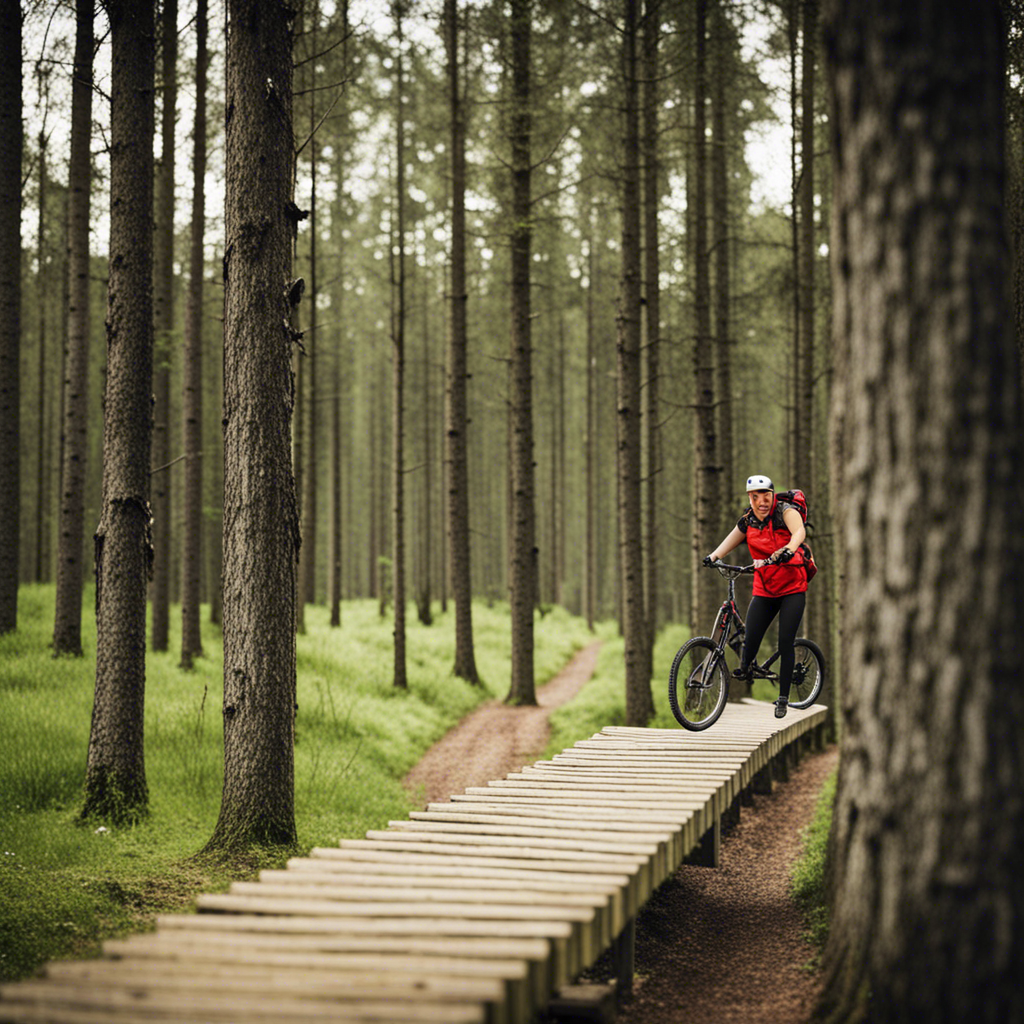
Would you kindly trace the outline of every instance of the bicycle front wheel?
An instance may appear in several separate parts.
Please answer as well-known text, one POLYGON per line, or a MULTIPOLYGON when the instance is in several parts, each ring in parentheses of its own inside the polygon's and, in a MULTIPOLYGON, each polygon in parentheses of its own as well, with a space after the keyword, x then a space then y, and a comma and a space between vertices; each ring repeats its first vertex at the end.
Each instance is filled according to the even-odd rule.
POLYGON ((671 709, 676 720, 686 729, 700 731, 714 724, 722 713, 728 697, 728 678, 724 656, 709 637, 697 637, 691 639, 677 652, 669 674, 668 696, 671 709))
POLYGON ((805 638, 799 638, 794 641, 795 659, 789 702, 790 707, 801 709, 809 707, 819 696, 825 681, 825 660, 820 648, 812 641, 805 638))

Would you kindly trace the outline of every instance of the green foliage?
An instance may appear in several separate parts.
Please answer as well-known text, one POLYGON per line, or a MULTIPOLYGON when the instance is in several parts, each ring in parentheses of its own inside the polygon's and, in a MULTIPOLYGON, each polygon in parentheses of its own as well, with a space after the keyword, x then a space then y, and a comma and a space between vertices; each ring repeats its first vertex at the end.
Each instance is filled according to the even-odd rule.
POLYGON ((826 879, 828 841, 835 798, 838 771, 836 768, 828 777, 819 796, 813 820, 803 833, 804 848, 800 859, 793 869, 792 892, 804 915, 808 930, 807 935, 819 955, 825 944, 828 934, 829 922, 826 879))
MULTIPOLYGON (((204 655, 190 672, 178 667, 180 616, 172 613, 169 652, 149 654, 147 665, 146 768, 150 800, 149 817, 129 828, 98 821, 79 824, 95 675, 95 627, 92 614, 83 615, 83 659, 51 657, 53 586, 21 587, 18 631, 0 637, 0 838, 0 981, 23 977, 47 959, 97 952, 100 939, 142 928, 156 912, 186 908, 196 891, 213 891, 285 858, 285 852, 253 851, 226 863, 198 859, 195 854, 214 831, 222 786, 221 638, 204 624, 204 655)), ((504 697, 508 689, 510 636, 507 606, 474 606, 475 656, 484 684, 477 688, 453 676, 453 615, 435 610, 435 625, 407 627, 409 690, 392 686, 392 620, 380 617, 376 601, 346 602, 342 629, 330 629, 327 609, 307 606, 307 634, 298 637, 298 703, 295 756, 296 824, 303 847, 328 846, 406 816, 414 803, 401 780, 424 752, 482 700, 504 697)), ((556 607, 537 619, 535 665, 538 685, 555 674, 578 648, 593 640, 583 621, 556 607)))

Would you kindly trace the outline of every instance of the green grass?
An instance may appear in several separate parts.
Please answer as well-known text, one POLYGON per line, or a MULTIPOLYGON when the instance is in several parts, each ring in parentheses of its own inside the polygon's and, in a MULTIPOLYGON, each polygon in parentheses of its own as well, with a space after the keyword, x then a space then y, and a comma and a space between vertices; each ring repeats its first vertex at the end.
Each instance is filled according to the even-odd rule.
POLYGON ((823 949, 828 935, 829 923, 826 882, 827 848, 836 790, 837 769, 830 773, 819 795, 813 820, 803 833, 803 849, 792 875, 792 892, 803 913, 807 928, 807 937, 816 950, 815 963, 823 949))
MULTIPOLYGON (((23 586, 19 596, 19 630, 0 638, 0 953, 0 981, 25 977, 48 959, 95 953, 101 939, 145 927, 155 913, 187 908, 196 891, 214 891, 282 858, 262 853, 225 865, 194 859, 212 832, 219 808, 222 779, 221 641, 204 619, 204 654, 190 673, 180 669, 180 612, 172 612, 170 650, 147 657, 146 766, 151 812, 141 823, 123 829, 99 822, 79 823, 95 674, 95 629, 91 612, 83 616, 84 659, 51 657, 53 586, 23 586)), ((481 701, 508 694, 509 622, 507 605, 474 605, 474 637, 477 666, 485 685, 477 688, 453 677, 453 609, 425 628, 411 614, 407 628, 408 692, 393 688, 392 619, 381 619, 375 601, 346 602, 340 629, 330 629, 326 608, 306 608, 307 633, 298 638, 298 703, 295 756, 296 823, 301 847, 328 846, 406 816, 414 803, 400 781, 426 750, 481 701)), ((578 648, 594 640, 584 621, 555 608, 535 621, 535 674, 538 684, 555 674, 578 648)))

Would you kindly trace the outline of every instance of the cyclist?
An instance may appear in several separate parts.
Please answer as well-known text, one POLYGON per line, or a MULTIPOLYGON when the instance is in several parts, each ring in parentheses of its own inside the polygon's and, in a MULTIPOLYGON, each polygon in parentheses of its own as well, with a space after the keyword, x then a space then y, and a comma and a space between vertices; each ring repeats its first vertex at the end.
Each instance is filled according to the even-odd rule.
POLYGON ((767 628, 778 614, 779 620, 779 697, 775 703, 775 716, 782 719, 787 713, 795 657, 794 642, 805 609, 807 577, 800 548, 807 533, 798 507, 777 500, 772 480, 765 475, 752 475, 745 481, 749 506, 734 528, 713 552, 704 558, 704 564, 709 565, 728 554, 745 541, 756 569, 753 585, 753 595, 746 618, 746 630, 740 665, 732 674, 737 679, 749 679, 749 666, 754 661, 767 628))

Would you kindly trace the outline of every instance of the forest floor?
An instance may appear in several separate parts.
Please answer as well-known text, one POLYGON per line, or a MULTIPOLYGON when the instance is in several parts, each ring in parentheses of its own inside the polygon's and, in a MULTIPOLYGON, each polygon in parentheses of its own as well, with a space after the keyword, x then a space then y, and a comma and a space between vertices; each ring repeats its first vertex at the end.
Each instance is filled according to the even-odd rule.
MULTIPOLYGON (((802 849, 801 830, 811 822, 820 791, 838 756, 836 748, 806 757, 770 795, 755 796, 753 807, 744 807, 738 824, 723 835, 719 869, 683 865, 650 899, 637 920, 633 995, 619 1006, 618 1024, 807 1024, 820 988, 820 973, 809 967, 814 952, 804 937, 804 922, 790 894, 790 872, 802 849)), ((592 675, 600 644, 595 644, 579 652, 560 674, 537 691, 538 707, 510 707, 497 700, 480 707, 431 748, 405 781, 412 788, 424 787, 425 801, 442 800, 471 786, 484 785, 540 758, 547 743, 549 713, 573 697, 592 675)), ((590 974, 600 979, 601 961, 590 974)))

